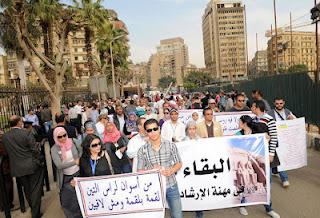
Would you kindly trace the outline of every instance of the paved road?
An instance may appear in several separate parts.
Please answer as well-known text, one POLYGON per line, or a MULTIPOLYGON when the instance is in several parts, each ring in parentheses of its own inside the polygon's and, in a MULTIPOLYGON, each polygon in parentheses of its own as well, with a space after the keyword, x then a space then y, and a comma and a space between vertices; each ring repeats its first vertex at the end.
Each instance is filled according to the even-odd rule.
MULTIPOLYGON (((285 189, 281 187, 280 180, 278 177, 273 177, 272 198, 274 210, 280 214, 282 218, 320 218, 320 152, 315 151, 312 149, 308 149, 308 166, 298 170, 290 171, 289 176, 291 184, 289 188, 285 189)), ((55 184, 51 183, 51 186, 55 189, 50 192, 46 193, 43 199, 42 209, 44 213, 44 218, 63 218, 64 216, 59 204, 59 198, 55 188, 55 184)), ((207 211, 204 213, 205 217, 219 218, 242 217, 239 213, 238 208, 232 208, 230 209, 226 209, 207 211)), ((268 217, 265 213, 263 205, 254 206, 246 207, 250 215, 246 217, 259 218, 268 217)), ((17 218, 30 218, 29 209, 26 213, 22 214, 18 211, 12 212, 12 217, 17 218)), ((194 213, 184 213, 184 217, 194 217, 194 213)), ((0 217, 4 217, 4 215, 0 213, 0 217)), ((169 217, 167 212, 167 217, 169 217)), ((133 215, 132 217, 137 217, 133 215)))

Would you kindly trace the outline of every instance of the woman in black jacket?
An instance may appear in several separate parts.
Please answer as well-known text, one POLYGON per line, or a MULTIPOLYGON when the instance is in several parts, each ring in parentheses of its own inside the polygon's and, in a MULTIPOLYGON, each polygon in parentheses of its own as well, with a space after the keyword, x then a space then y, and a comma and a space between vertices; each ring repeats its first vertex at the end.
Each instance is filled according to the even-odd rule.
POLYGON ((102 143, 99 137, 93 134, 94 135, 87 135, 84 140, 82 144, 83 148, 83 153, 81 157, 79 162, 80 170, 80 177, 86 177, 97 176, 110 175, 114 173, 117 174, 121 173, 118 171, 113 171, 113 162, 109 155, 108 151, 103 151, 101 147, 102 143))

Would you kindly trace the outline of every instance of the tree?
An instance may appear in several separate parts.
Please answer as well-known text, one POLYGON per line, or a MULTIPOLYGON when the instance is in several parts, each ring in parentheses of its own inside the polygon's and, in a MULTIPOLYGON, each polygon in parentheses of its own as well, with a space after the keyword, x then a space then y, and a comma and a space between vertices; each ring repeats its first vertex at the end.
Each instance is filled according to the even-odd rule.
POLYGON ((17 47, 21 50, 38 76, 40 81, 49 93, 50 99, 52 103, 52 110, 54 114, 60 110, 60 106, 63 88, 62 83, 64 79, 64 75, 67 69, 68 65, 67 61, 63 59, 64 52, 64 48, 67 47, 67 37, 69 32, 73 29, 74 23, 73 17, 74 11, 59 4, 56 5, 56 10, 51 11, 58 14, 52 15, 57 18, 49 21, 58 40, 51 46, 57 49, 52 49, 53 54, 51 58, 42 53, 37 47, 37 43, 39 42, 41 34, 38 35, 34 33, 42 32, 40 24, 43 18, 35 13, 36 12, 35 7, 42 5, 37 5, 37 3, 41 4, 40 0, 36 3, 32 1, 19 0, 15 1, 9 0, 0 0, 0 3, 3 10, 0 15, 1 22, 0 33, 1 42, 4 44, 4 40, 8 34, 15 38, 17 47), (54 81, 49 81, 36 63, 35 57, 39 58, 45 66, 51 69, 54 74, 54 81))
POLYGON ((307 66, 304 64, 297 64, 299 65, 294 65, 289 68, 288 68, 287 72, 292 73, 304 72, 308 72, 309 71, 307 66))
POLYGON ((198 87, 202 87, 202 86, 211 84, 211 83, 213 79, 209 74, 204 72, 198 71, 192 71, 194 72, 190 72, 187 76, 183 78, 184 86, 185 88, 189 89, 193 89, 198 87))
POLYGON ((80 28, 84 28, 85 34, 85 46, 87 54, 87 59, 89 71, 90 75, 93 75, 96 71, 94 64, 94 60, 92 52, 92 44, 90 44, 94 41, 95 35, 95 31, 101 27, 108 23, 108 15, 107 10, 103 9, 101 4, 102 0, 73 0, 74 5, 77 12, 76 14, 76 18, 80 28))
POLYGON ((159 79, 159 87, 164 89, 169 87, 170 83, 176 83, 176 78, 174 78, 171 76, 166 76, 159 79))

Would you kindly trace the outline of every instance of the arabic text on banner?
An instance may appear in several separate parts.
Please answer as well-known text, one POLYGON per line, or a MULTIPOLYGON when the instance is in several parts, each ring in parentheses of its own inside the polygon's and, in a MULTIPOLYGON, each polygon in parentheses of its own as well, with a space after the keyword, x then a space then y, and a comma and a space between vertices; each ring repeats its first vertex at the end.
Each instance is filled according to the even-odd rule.
POLYGON ((159 172, 160 171, 151 171, 147 172, 134 174, 127 174, 108 176, 81 178, 76 178, 77 185, 76 190, 78 201, 84 218, 85 217, 130 217, 134 214, 138 217, 146 217, 163 218, 165 209, 165 192, 164 194, 165 180, 162 184, 163 179, 159 172))
POLYGON ((305 122, 305 118, 298 118, 298 119, 279 121, 278 120, 277 125, 278 139, 279 145, 277 149, 277 153, 281 164, 278 166, 278 170, 281 171, 296 169, 300 168, 307 165, 307 152, 306 135, 305 122))
POLYGON ((267 204, 270 200, 270 175, 268 145, 264 134, 258 134, 254 135, 211 138, 187 141, 176 143, 182 159, 183 165, 177 176, 178 185, 182 202, 183 211, 209 210, 223 208, 260 204, 267 204))
POLYGON ((252 117, 256 116, 250 111, 246 111, 244 112, 228 112, 214 113, 214 115, 215 121, 219 122, 221 124, 223 132, 223 135, 227 136, 234 135, 235 135, 236 132, 240 130, 239 127, 239 120, 242 115, 248 115, 252 117))

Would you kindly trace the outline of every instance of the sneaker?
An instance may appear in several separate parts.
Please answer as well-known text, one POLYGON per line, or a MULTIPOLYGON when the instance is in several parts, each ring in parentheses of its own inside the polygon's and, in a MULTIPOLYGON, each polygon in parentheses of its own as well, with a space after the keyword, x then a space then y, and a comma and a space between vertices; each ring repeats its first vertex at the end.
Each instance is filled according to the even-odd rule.
POLYGON ((284 188, 286 188, 290 186, 290 185, 289 181, 284 181, 282 184, 284 188))
POLYGON ((240 214, 244 216, 247 216, 248 214, 248 213, 245 207, 240 207, 240 214))
POLYGON ((274 218, 280 218, 280 215, 276 213, 276 212, 272 210, 272 211, 266 213, 271 217, 274 218))

